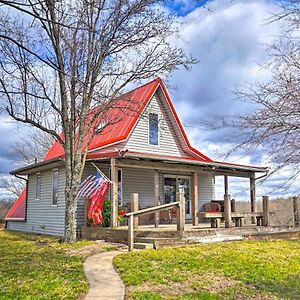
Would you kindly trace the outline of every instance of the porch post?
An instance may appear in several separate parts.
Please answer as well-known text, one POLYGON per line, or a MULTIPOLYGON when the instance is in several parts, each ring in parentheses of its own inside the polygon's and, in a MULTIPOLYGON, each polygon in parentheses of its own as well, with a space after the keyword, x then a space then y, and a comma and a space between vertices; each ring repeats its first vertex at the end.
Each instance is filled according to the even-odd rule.
MULTIPOLYGON (((138 193, 132 193, 131 196, 131 212, 137 212, 139 210, 138 205, 138 195, 139 197, 138 193)), ((134 217, 133 225, 134 229, 137 229, 139 224, 139 220, 138 217, 134 217)))
POLYGON ((185 200, 184 193, 181 192, 177 192, 176 195, 176 201, 180 201, 179 206, 177 209, 177 229, 179 232, 183 232, 184 231, 185 219, 185 200))
MULTIPOLYGON (((251 209, 251 213, 255 213, 257 212, 256 197, 256 189, 255 174, 253 174, 250 179, 250 195, 251 209)), ((252 224, 256 224, 256 217, 254 216, 253 215, 251 219, 252 223, 252 224)))
POLYGON ((111 226, 112 228, 116 228, 118 225, 118 170, 117 172, 116 162, 115 158, 112 158, 111 161, 111 179, 112 183, 111 192, 111 226))
POLYGON ((264 196, 262 197, 263 211, 263 225, 266 226, 270 226, 269 209, 269 198, 268 196, 264 196))
POLYGON ((197 214, 199 209, 198 208, 198 174, 194 172, 192 174, 192 189, 193 187, 192 196, 192 222, 193 226, 198 226, 198 218, 197 214))
POLYGON ((224 197, 224 212, 225 226, 226 228, 230 228, 231 226, 231 196, 229 194, 225 194, 224 197))
POLYGON ((228 177, 227 175, 224 175, 224 194, 227 195, 229 194, 229 190, 228 177))
MULTIPOLYGON (((154 197, 155 197, 154 201, 154 205, 156 206, 160 205, 160 201, 159 184, 159 173, 156 169, 154 172, 154 197)), ((154 223, 155 227, 159 227, 160 216, 160 212, 159 211, 154 213, 154 223)))
POLYGON ((299 226, 300 224, 300 198, 298 197, 293 197, 293 201, 294 215, 294 224, 295 226, 299 226))

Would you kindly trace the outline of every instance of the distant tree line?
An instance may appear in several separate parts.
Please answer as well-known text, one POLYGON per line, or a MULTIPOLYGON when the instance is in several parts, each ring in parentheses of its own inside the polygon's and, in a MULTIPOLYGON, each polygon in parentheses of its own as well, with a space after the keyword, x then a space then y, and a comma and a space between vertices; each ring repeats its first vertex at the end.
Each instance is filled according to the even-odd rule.
POLYGON ((4 221, 4 219, 10 208, 12 207, 13 201, 5 200, 1 200, 0 203, 0 223, 3 223, 4 221))

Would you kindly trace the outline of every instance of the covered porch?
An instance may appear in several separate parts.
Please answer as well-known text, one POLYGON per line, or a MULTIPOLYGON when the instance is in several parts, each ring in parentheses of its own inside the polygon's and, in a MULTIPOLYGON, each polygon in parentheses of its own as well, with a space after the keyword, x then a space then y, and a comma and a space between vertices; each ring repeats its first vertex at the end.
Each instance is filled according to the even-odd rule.
MULTIPOLYGON (((131 182, 130 196, 127 192, 127 199, 123 199, 122 208, 126 207, 126 212, 136 212, 142 209, 157 207, 179 201, 179 194, 182 193, 184 200, 184 224, 189 224, 194 227, 206 228, 210 227, 219 228, 223 226, 227 228, 234 226, 244 226, 244 217, 235 211, 234 199, 231 199, 229 181, 229 177, 241 177, 249 180, 251 210, 251 224, 246 225, 267 225, 267 219, 263 224, 263 212, 257 212, 256 197, 256 179, 266 175, 268 170, 265 168, 246 166, 215 162, 205 162, 198 160, 164 157, 152 155, 130 153, 126 152, 110 157, 104 157, 88 160, 98 163, 105 163, 109 165, 111 182, 111 190, 110 194, 111 208, 111 228, 115 229, 125 225, 118 222, 118 212, 120 204, 120 193, 119 170, 138 170, 139 177, 142 177, 144 173, 151 171, 151 175, 147 175, 147 180, 152 182, 145 182, 145 186, 150 186, 150 192, 148 191, 152 200, 145 203, 139 192, 143 190, 141 178, 136 181, 136 186, 131 182), (224 198, 220 200, 216 200, 213 193, 207 193, 209 188, 214 191, 214 177, 221 176, 224 181, 224 198), (212 178, 212 182, 202 183, 202 176, 208 175, 212 178), (207 185, 207 190, 199 188, 199 183, 207 185), (203 193, 208 194, 203 198, 203 193), (260 175, 256 177, 256 172, 260 175)), ((142 216, 135 218, 135 223, 142 225, 152 225, 154 229, 167 223, 171 223, 175 221, 177 216, 175 208, 171 207, 163 211, 159 211, 151 213, 153 219, 148 223, 142 223, 142 216)), ((122 191, 127 190, 126 180, 123 181, 122 191)), ((124 171, 123 177, 126 177, 126 172, 124 171)), ((267 208, 267 198, 266 201, 266 210, 267 208)))

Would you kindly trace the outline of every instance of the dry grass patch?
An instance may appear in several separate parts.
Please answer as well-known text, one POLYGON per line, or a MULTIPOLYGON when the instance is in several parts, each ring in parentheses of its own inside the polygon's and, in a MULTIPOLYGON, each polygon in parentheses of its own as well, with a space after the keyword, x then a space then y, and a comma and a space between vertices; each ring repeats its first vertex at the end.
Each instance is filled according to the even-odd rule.
MULTIPOLYGON (((191 274, 187 281, 181 282, 171 282, 167 285, 161 284, 156 284, 144 283, 138 286, 131 286, 126 289, 127 299, 147 299, 149 295, 153 294, 162 299, 177 299, 179 295, 197 295, 194 299, 205 299, 210 295, 217 298, 228 298, 230 295, 230 299, 242 300, 246 299, 257 300, 274 300, 279 298, 269 293, 258 292, 254 286, 246 285, 237 280, 219 276, 215 274, 207 274, 200 276, 196 276, 191 274)), ((152 297, 148 298, 152 300, 152 297)))

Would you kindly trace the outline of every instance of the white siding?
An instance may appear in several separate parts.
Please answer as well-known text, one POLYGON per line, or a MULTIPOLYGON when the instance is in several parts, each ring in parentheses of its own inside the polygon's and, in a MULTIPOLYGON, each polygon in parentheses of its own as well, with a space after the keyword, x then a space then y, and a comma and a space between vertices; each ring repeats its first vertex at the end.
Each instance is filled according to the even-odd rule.
POLYGON ((199 211, 204 211, 204 204, 211 201, 211 200, 215 200, 215 185, 214 176, 210 174, 199 174, 199 178, 198 176, 199 182, 198 188, 199 194, 199 211))
POLYGON ((148 153, 168 155, 177 156, 187 156, 182 145, 179 141, 180 141, 179 135, 178 126, 174 124, 175 121, 171 111, 166 102, 161 100, 161 96, 157 93, 155 93, 145 110, 143 114, 138 121, 124 147, 129 150, 148 153), (148 113, 157 113, 159 118, 159 145, 149 145, 148 130, 148 113))
POLYGON ((39 200, 35 200, 35 186, 36 174, 29 175, 28 182, 27 209, 27 218, 26 222, 18 222, 8 221, 8 229, 22 231, 59 236, 63 236, 64 232, 65 206, 65 172, 61 167, 59 170, 59 181, 58 204, 57 206, 52 206, 52 174, 53 170, 51 169, 41 173, 41 196, 39 200))
MULTIPOLYGON (((41 173, 41 200, 35 200, 35 181, 36 175, 29 175, 28 185, 27 222, 18 222, 8 221, 8 229, 52 235, 63 236, 64 232, 65 202, 64 190, 65 182, 65 175, 63 169, 59 169, 59 195, 57 207, 52 206, 52 170, 41 173)), ((122 168, 123 190, 123 205, 126 205, 130 200, 132 193, 139 193, 139 204, 141 208, 154 206, 154 170, 131 168, 122 168)), ((205 203, 209 202, 215 198, 214 193, 214 179, 213 175, 207 174, 199 174, 199 210, 203 210, 205 203)), ((84 204, 83 199, 80 199, 77 205, 77 226, 82 226, 84 213, 84 204)), ((83 181, 89 174, 95 174, 95 169, 91 164, 87 163, 83 176, 83 181)), ((108 176, 110 166, 107 164, 97 164, 100 169, 108 176)), ((161 199, 163 202, 163 174, 160 172, 160 191, 161 199)), ((189 174, 180 174, 184 176, 189 174)))
POLYGON ((139 193, 139 204, 142 208, 154 206, 154 170, 141 169, 129 168, 123 168, 123 204, 130 202, 132 192, 133 193, 139 193))

